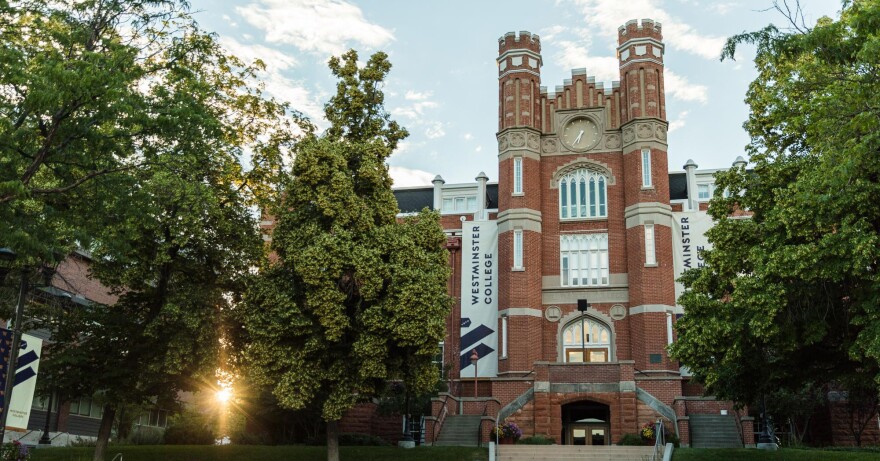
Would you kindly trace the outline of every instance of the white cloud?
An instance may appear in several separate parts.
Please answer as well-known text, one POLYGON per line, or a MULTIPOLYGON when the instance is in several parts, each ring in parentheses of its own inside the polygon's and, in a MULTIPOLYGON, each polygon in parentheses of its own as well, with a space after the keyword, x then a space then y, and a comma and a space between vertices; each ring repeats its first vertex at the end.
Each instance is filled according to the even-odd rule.
POLYGON ((277 99, 291 103, 292 108, 302 112, 314 122, 320 126, 323 119, 323 103, 305 87, 303 83, 290 79, 283 72, 299 65, 296 59, 278 50, 257 44, 245 44, 228 37, 220 37, 219 42, 230 53, 242 59, 245 63, 249 64, 258 59, 262 61, 266 67, 265 71, 261 73, 260 80, 265 86, 265 91, 277 99))
POLYGON ((375 49, 383 46, 394 39, 392 32, 385 28, 367 21, 359 7, 342 0, 258 0, 241 7, 236 7, 237 13, 251 25, 263 31, 267 42, 289 44, 305 51, 326 55, 343 53, 354 41, 358 46, 375 49))
POLYGON ((483 148, 482 145, 480 145, 475 148, 475 152, 481 152, 483 148))
POLYGON ((428 139, 437 139, 442 137, 446 134, 443 128, 443 124, 440 122, 433 122, 425 129, 425 134, 428 139))
POLYGON ((466 133, 462 136, 464 140, 471 140, 473 137, 474 136, 470 133, 466 133))
POLYGON ((396 118, 400 117, 409 119, 412 121, 418 121, 423 115, 426 109, 432 109, 440 106, 435 101, 424 100, 415 103, 409 106, 404 106, 393 108, 391 110, 392 115, 396 118))
POLYGON ((667 68, 664 71, 664 81, 666 93, 674 98, 685 101, 694 101, 704 103, 708 102, 708 90, 707 86, 703 85, 694 84, 688 81, 686 77, 680 76, 667 68))
POLYGON ((424 92, 417 92, 412 90, 408 90, 405 95, 405 100, 425 100, 432 96, 432 92, 428 91, 424 92))
POLYGON ((539 35, 542 41, 548 42, 554 40, 558 35, 564 33, 569 29, 561 25, 553 25, 540 31, 539 35))
POLYGON ((389 166, 389 173, 392 178, 394 187, 405 187, 430 185, 435 176, 434 174, 421 170, 410 169, 396 166, 389 166))
POLYGON ((706 8, 710 11, 717 14, 724 15, 733 10, 742 6, 737 2, 720 2, 718 3, 712 3, 706 8))
POLYGON ((597 30, 605 37, 616 39, 618 35, 618 27, 633 19, 640 18, 651 18, 662 23, 664 42, 671 46, 707 59, 718 59, 725 41, 724 37, 701 34, 688 24, 671 15, 659 6, 660 0, 630 0, 626 1, 614 0, 575 0, 581 6, 581 14, 588 26, 597 30))
POLYGON ((598 82, 609 83, 619 79, 619 61, 614 57, 590 57, 587 49, 590 43, 582 44, 571 41, 559 41, 556 45, 561 49, 555 56, 555 62, 565 69, 586 68, 588 76, 594 76, 598 82))
POLYGON ((295 67, 298 63, 295 58, 278 50, 261 45, 253 44, 244 44, 230 37, 220 37, 218 42, 230 53, 243 60, 245 63, 249 64, 258 59, 262 61, 266 66, 266 72, 276 72, 295 67))
POLYGON ((682 111, 675 120, 669 121, 668 132, 671 133, 685 126, 686 122, 686 119, 688 115, 688 111, 682 111))

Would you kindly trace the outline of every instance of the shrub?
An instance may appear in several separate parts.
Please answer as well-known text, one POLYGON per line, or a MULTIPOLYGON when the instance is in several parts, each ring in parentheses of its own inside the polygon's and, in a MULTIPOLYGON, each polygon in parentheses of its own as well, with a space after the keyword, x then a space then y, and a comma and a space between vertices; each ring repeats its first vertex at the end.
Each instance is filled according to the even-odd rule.
POLYGON ((217 437, 214 425, 209 420, 207 416, 193 410, 184 410, 183 412, 176 414, 170 418, 164 436, 166 444, 177 445, 213 445, 217 437))
POLYGON ((640 446, 645 444, 640 434, 627 433, 622 436, 618 444, 618 445, 623 446, 640 446))
POLYGON ((665 434, 665 439, 667 443, 671 443, 673 444, 675 448, 680 448, 680 440, 678 436, 677 436, 675 432, 669 432, 665 434))
POLYGON ((25 461, 30 460, 30 454, 26 446, 16 440, 1 446, 0 449, 0 460, 5 461, 25 461))
POLYGON ((384 446, 389 445, 387 442, 379 437, 367 434, 355 433, 342 433, 339 437, 339 446, 384 446))
POLYGON ((556 442, 551 438, 547 437, 543 435, 534 435, 536 436, 526 437, 521 439, 517 442, 518 444, 535 445, 552 445, 556 442))
POLYGON ((136 425, 131 430, 125 442, 136 445, 159 445, 164 443, 164 434, 162 429, 157 427, 136 425))

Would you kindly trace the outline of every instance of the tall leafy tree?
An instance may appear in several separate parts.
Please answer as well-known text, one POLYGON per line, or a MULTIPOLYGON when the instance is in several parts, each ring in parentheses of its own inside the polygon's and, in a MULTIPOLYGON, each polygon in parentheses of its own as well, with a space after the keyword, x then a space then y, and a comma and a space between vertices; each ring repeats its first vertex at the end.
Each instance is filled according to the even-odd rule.
POLYGON ((210 386, 215 380, 222 317, 241 288, 240 277, 261 258, 262 245, 252 207, 271 205, 288 152, 300 131, 308 132, 312 127, 286 105, 265 97, 261 87, 253 83, 262 64, 248 65, 222 51, 212 35, 198 28, 182 0, 31 0, 0 3, 0 222, 0 245, 13 247, 29 261, 49 258, 53 252, 79 247, 93 252, 92 274, 120 296, 115 305, 44 317, 50 322, 35 325, 53 330, 53 342, 46 347, 47 357, 41 369, 41 381, 70 398, 99 392, 105 405, 95 460, 102 459, 115 411, 123 405, 175 401, 179 392, 210 386))
POLYGON ((313 400, 321 403, 328 434, 328 459, 338 460, 337 420, 359 400, 379 394, 388 378, 404 379, 414 390, 429 390, 437 381, 437 369, 430 363, 444 334, 444 320, 450 303, 446 290, 448 273, 445 237, 435 213, 426 212, 399 221, 386 161, 407 132, 391 120, 383 107, 382 83, 391 66, 384 53, 376 53, 359 69, 355 51, 330 59, 329 67, 338 79, 337 93, 324 108, 330 126, 322 136, 310 136, 299 144, 284 202, 276 211, 277 222, 271 246, 277 258, 267 263, 250 287, 242 315, 246 331, 245 355, 252 378, 270 387, 282 408, 300 409, 313 400))
POLYGON ((761 395, 780 389, 791 391, 832 384, 858 390, 868 384, 876 395, 880 369, 880 202, 880 5, 876 1, 844 1, 839 21, 823 17, 812 29, 800 23, 797 8, 789 15, 792 27, 784 31, 771 26, 759 31, 733 37, 728 41, 723 58, 732 58, 739 44, 756 44, 758 77, 750 86, 746 100, 752 109, 745 127, 752 138, 748 149, 754 169, 735 168, 717 175, 718 188, 708 210, 717 224, 708 233, 714 248, 705 254, 706 266, 683 275, 687 290, 680 299, 687 313, 677 324, 679 338, 671 350, 713 394, 745 403, 755 403, 761 395), (751 217, 742 220, 743 209, 751 217))

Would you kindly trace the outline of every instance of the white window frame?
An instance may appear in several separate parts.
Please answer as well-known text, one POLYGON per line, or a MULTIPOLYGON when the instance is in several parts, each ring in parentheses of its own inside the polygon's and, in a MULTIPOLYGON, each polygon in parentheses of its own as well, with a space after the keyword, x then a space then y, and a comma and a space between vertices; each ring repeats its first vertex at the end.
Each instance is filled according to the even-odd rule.
POLYGON ((656 248, 655 227, 653 223, 647 223, 644 225, 645 241, 645 266, 657 266, 656 253, 656 248))
POLYGON ((523 195, 523 157, 513 157, 513 195, 523 195))
POLYGON ((651 150, 648 148, 643 148, 641 151, 642 179, 642 188, 652 188, 653 186, 652 178, 651 159, 651 150))
POLYGON ((523 229, 515 229, 513 232, 513 270, 521 270, 524 268, 523 257, 524 259, 523 249, 524 245, 523 238, 523 229))
POLYGON ((474 195, 449 195, 443 197, 441 203, 441 214, 466 214, 475 212, 477 209, 477 197, 474 195))
POLYGON ((608 233, 595 234, 569 234, 560 236, 560 286, 565 287, 575 287, 606 286, 610 284, 610 273, 608 239, 608 233))
POLYGON ((560 219, 567 220, 607 218, 608 214, 608 195, 607 191, 608 179, 603 173, 597 171, 583 168, 570 172, 559 178, 558 187, 560 219))
POLYGON ((501 358, 508 358, 508 316, 504 314, 501 318, 501 358))
POLYGON ((710 200, 712 196, 713 190, 712 184, 708 183, 701 183, 697 185, 697 201, 706 201, 710 200), (706 192, 706 196, 701 198, 701 188, 705 188, 706 192))

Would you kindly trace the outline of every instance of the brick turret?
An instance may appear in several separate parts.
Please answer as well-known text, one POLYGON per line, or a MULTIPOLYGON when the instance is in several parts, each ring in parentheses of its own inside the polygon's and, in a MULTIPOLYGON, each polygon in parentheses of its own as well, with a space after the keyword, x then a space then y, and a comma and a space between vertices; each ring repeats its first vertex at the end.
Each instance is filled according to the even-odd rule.
POLYGON ((626 184, 624 195, 626 225, 627 265, 629 288, 632 355, 637 369, 653 371, 661 375, 677 373, 677 367, 666 357, 667 324, 672 318, 675 309, 674 282, 674 268, 672 258, 672 216, 669 197, 666 132, 667 128, 663 79, 663 58, 662 25, 650 19, 631 21, 619 28, 618 45, 622 100, 620 111, 626 184), (645 253, 653 248, 654 258, 645 253))
POLYGON ((515 126, 540 128, 540 113, 538 104, 540 91, 541 45, 539 36, 526 31, 521 31, 518 35, 514 32, 509 32, 499 39, 499 55, 497 59, 499 72, 499 131, 515 126))
MULTIPOLYGON (((540 107, 540 70, 542 63, 540 38, 536 35, 522 30, 517 34, 510 32, 499 38, 499 55, 497 59, 499 74, 499 207, 498 219, 499 241, 499 269, 507 273, 499 280, 499 331, 507 327, 511 335, 520 338, 541 330, 541 317, 534 314, 541 311, 541 293, 542 281, 541 252, 542 247, 541 224, 542 188, 540 139, 542 122, 540 107), (524 250, 521 261, 514 261, 515 247, 519 242, 524 250)), ((519 373, 531 370, 535 361, 542 359, 540 349, 527 342, 511 343, 506 355, 500 350, 499 373, 519 373)))

